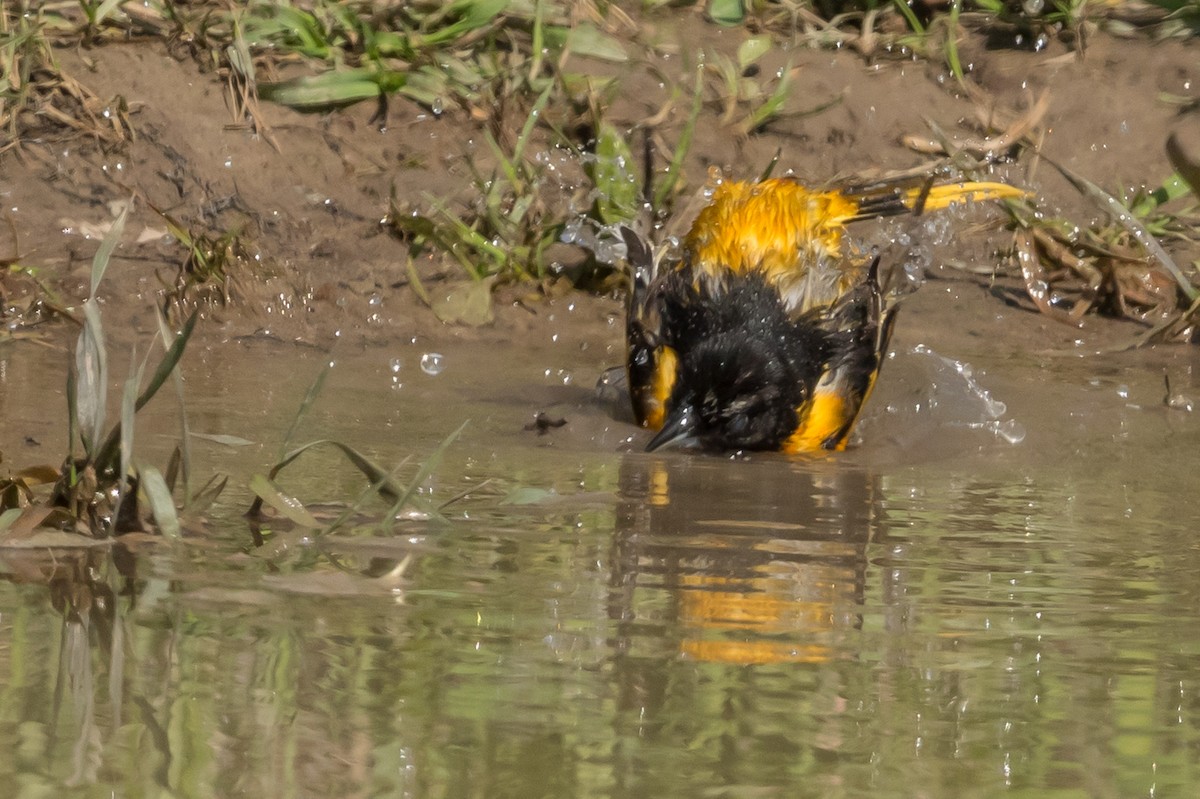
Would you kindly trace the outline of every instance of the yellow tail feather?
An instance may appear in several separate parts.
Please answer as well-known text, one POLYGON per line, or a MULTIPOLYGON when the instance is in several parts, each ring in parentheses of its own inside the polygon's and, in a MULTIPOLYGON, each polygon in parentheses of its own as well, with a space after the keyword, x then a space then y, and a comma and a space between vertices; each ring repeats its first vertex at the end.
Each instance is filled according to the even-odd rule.
POLYGON ((1029 196, 1024 190, 1000 182, 965 182, 961 183, 931 186, 927 193, 924 187, 919 187, 905 191, 902 198, 905 206, 911 210, 917 210, 919 205, 923 211, 932 211, 944 209, 954 204, 1003 199, 1017 199, 1029 196))

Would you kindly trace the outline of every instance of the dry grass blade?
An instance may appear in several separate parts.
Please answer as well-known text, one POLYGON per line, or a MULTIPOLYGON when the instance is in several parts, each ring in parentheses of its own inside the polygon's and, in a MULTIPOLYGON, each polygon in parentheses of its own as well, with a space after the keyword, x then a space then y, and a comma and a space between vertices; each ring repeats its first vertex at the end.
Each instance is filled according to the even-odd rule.
POLYGON ((0 545, 16 543, 29 538, 39 529, 54 525, 70 524, 73 520, 65 509, 44 504, 30 505, 19 513, 3 530, 3 534, 0 538, 0 545))
POLYGON ((1016 232, 1014 237, 1015 251, 1025 285, 1026 292, 1040 312, 1056 320, 1077 327, 1082 323, 1072 315, 1056 307, 1051 302, 1048 276, 1035 245, 1033 232, 1024 228, 1016 232))
MULTIPOLYGON (((991 160, 1001 156, 1023 141, 1037 129, 1050 106, 1050 98, 1048 92, 1044 92, 1026 112, 1007 124, 999 135, 980 138, 959 139, 948 135, 932 120, 927 119, 926 123, 934 133, 933 138, 913 134, 902 137, 903 144, 913 150, 924 154, 954 156, 964 154, 980 159, 991 160)), ((990 129, 994 124, 994 112, 984 112, 983 99, 976 90, 975 98, 979 105, 980 123, 990 129)))

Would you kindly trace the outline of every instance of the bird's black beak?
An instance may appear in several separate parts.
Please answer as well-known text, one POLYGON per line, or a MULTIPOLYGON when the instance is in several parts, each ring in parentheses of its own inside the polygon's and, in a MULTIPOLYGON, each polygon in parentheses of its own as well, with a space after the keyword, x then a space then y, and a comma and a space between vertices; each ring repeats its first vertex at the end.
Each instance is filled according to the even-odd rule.
POLYGON ((646 446, 647 452, 674 447, 686 446, 697 442, 695 437, 696 415, 694 408, 685 402, 672 411, 662 427, 646 446))

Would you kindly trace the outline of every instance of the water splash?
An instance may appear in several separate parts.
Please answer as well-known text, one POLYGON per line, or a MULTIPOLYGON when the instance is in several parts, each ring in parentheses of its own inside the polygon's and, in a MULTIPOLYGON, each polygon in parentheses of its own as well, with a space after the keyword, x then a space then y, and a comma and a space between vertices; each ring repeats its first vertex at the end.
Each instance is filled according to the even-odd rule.
MULTIPOLYGON (((1021 422, 1005 417, 1008 412, 1007 404, 996 398, 984 387, 970 364, 940 355, 927 345, 917 344, 909 353, 916 358, 916 369, 909 370, 907 381, 911 384, 903 396, 890 400, 885 410, 892 417, 902 420, 905 428, 911 432, 919 429, 954 428, 985 431, 1011 444, 1019 444, 1026 438, 1026 431, 1021 422)), ((890 373, 895 380, 898 371, 894 370, 890 373)))
POLYGON ((614 265, 627 256, 627 248, 617 225, 601 225, 581 215, 571 220, 565 225, 559 239, 564 243, 577 245, 592 251, 597 261, 609 265, 614 265))

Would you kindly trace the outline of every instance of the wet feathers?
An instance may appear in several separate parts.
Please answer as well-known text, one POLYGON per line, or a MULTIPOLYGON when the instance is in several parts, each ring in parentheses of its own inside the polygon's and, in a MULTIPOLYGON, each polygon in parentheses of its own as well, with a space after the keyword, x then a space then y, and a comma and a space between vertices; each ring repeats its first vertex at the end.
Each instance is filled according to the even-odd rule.
POLYGON ((775 450, 792 453, 842 449, 877 376, 890 336, 895 304, 881 288, 878 260, 844 252, 845 225, 860 219, 942 209, 955 203, 1024 196, 1022 191, 1000 183, 971 182, 903 189, 891 186, 816 192, 787 177, 754 183, 722 181, 712 191, 711 202, 697 215, 676 259, 660 264, 645 241, 624 230, 633 277, 627 317, 627 369, 634 414, 641 425, 658 431, 648 449, 688 443, 714 450, 775 450))

